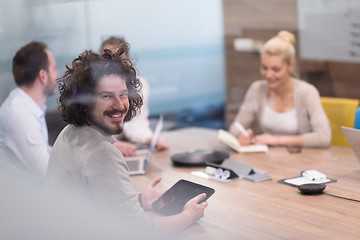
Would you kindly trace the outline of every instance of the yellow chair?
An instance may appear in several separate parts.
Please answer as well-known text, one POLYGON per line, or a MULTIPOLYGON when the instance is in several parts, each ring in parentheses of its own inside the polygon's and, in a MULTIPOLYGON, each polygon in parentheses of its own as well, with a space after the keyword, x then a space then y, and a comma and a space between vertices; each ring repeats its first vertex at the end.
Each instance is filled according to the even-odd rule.
POLYGON ((355 99, 342 98, 328 97, 321 97, 321 102, 324 109, 326 113, 330 123, 332 132, 332 136, 331 145, 344 146, 350 146, 343 133, 340 126, 354 127, 354 121, 356 109, 359 104, 359 100, 355 99))

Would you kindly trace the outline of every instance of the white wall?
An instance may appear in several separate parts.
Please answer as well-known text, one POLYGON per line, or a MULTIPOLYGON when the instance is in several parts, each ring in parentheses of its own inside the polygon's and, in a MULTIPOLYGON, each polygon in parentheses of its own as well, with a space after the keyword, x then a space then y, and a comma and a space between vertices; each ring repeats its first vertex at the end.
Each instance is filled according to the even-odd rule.
POLYGON ((300 56, 304 59, 324 60, 333 61, 360 63, 360 0, 297 0, 298 17, 300 52, 300 56))

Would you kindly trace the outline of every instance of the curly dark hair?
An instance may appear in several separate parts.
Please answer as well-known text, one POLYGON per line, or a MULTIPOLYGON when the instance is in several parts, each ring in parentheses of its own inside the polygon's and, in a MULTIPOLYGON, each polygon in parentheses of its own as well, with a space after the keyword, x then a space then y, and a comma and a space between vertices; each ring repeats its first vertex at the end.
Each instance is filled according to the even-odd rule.
POLYGON ((136 76, 136 71, 130 60, 120 58, 124 51, 123 49, 122 49, 114 53, 106 49, 103 54, 100 55, 90 50, 85 50, 81 55, 74 59, 71 66, 66 66, 67 69, 63 76, 58 80, 60 96, 58 100, 59 105, 58 110, 61 117, 65 122, 77 126, 90 125, 90 113, 95 102, 94 93, 99 81, 103 76, 113 74, 117 75, 126 81, 126 85, 128 90, 129 108, 124 120, 124 122, 130 121, 139 111, 143 103, 143 97, 141 91, 141 83, 136 76))

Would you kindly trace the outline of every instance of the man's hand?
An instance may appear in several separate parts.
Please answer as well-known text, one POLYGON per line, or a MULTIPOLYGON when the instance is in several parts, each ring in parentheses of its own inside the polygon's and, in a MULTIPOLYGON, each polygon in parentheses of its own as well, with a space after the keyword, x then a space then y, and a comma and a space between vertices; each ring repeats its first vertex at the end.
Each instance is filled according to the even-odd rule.
POLYGON ((143 209, 146 210, 151 210, 152 208, 152 203, 158 199, 165 191, 157 191, 155 190, 155 186, 161 181, 161 177, 157 177, 151 184, 149 184, 142 195, 142 199, 143 209))
POLYGON ((195 222, 200 219, 204 216, 204 211, 208 204, 207 202, 204 202, 200 204, 197 204, 207 196, 205 195, 207 194, 203 193, 201 194, 200 194, 195 197, 187 202, 184 207, 183 210, 182 214, 184 214, 188 219, 189 223, 194 222, 195 222))
POLYGON ((182 212, 178 214, 170 216, 160 218, 160 217, 155 219, 155 226, 165 232, 175 232, 180 230, 194 223, 200 219, 204 216, 204 210, 208 205, 207 201, 200 204, 197 203, 201 201, 206 197, 206 193, 202 193, 187 202, 184 207, 182 212))

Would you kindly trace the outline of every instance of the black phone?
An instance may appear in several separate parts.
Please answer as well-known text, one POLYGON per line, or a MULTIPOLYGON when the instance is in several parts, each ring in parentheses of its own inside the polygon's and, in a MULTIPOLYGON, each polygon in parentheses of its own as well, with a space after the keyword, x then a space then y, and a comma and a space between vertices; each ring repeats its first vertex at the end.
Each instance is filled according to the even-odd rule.
POLYGON ((201 201, 199 203, 206 201, 215 191, 214 189, 209 187, 192 182, 182 179, 176 183, 158 199, 152 204, 153 210, 163 215, 169 216, 170 215, 174 215, 182 212, 183 208, 188 201, 201 193, 205 193, 206 197, 201 201))

